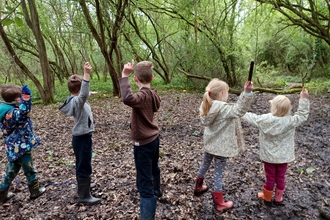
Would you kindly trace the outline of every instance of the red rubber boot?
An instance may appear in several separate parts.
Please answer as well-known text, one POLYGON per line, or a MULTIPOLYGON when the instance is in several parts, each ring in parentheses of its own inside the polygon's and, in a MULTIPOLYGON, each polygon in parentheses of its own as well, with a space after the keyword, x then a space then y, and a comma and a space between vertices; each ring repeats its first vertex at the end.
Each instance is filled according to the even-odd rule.
POLYGON ((221 192, 212 192, 212 195, 214 204, 214 208, 218 211, 222 212, 229 209, 233 207, 233 202, 231 201, 225 202, 223 199, 223 193, 221 192))
POLYGON ((208 188, 205 184, 204 186, 203 183, 204 178, 198 177, 197 176, 196 181, 194 193, 195 196, 199 196, 208 190, 208 188))

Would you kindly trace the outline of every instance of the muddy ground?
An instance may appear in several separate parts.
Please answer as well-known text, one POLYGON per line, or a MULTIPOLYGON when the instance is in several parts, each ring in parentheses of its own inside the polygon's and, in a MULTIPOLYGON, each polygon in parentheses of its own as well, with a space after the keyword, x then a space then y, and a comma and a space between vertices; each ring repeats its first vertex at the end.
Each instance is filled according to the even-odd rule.
MULTIPOLYGON (((210 191, 199 197, 193 197, 194 181, 199 167, 202 161, 203 150, 202 141, 203 129, 198 118, 198 109, 203 96, 199 94, 192 94, 172 92, 160 92, 162 100, 161 110, 157 115, 160 130, 161 148, 160 162, 163 197, 159 199, 156 213, 157 219, 325 219, 330 219, 330 99, 329 95, 310 95, 311 109, 309 120, 296 129, 296 161, 289 164, 287 175, 287 185, 284 197, 284 206, 267 208, 257 197, 257 192, 261 190, 265 178, 261 161, 258 156, 258 132, 256 128, 243 123, 247 151, 228 161, 224 177, 224 198, 234 202, 234 208, 222 214, 215 212, 212 208, 212 200, 210 191)), ((129 134, 130 108, 122 104, 119 99, 106 97, 99 95, 90 98, 94 114, 96 130, 94 134, 93 174, 92 178, 98 185, 92 190, 92 194, 103 199, 100 204, 92 206, 80 206, 76 204, 77 196, 73 151, 71 145, 71 129, 74 121, 58 112, 59 104, 47 106, 34 106, 32 116, 35 132, 44 143, 33 152, 35 165, 40 183, 47 188, 46 194, 33 201, 30 200, 25 178, 21 171, 10 188, 17 195, 0 208, 0 219, 139 219, 139 197, 135 184, 135 170, 129 134)), ((269 111, 267 100, 273 98, 273 94, 256 94, 255 99, 249 111, 262 114, 269 111)), ((3 151, 0 156, 0 175, 3 176, 7 159, 3 151)), ((293 105, 293 112, 297 109, 299 94, 289 95, 293 105)), ((206 184, 212 189, 213 169, 210 169, 206 177, 206 184)), ((230 95, 229 102, 235 102, 238 96, 230 95)))

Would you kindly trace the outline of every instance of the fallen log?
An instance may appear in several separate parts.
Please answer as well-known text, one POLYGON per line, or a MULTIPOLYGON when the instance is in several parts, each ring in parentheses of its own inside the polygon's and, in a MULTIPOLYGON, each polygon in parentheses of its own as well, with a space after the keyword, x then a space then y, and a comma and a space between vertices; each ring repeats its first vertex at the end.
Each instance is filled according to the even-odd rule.
MULTIPOLYGON (((286 89, 275 89, 259 87, 254 87, 253 92, 262 92, 276 94, 291 94, 300 93, 302 89, 302 87, 296 86, 294 88, 286 89)), ((190 74, 179 68, 177 69, 184 74, 187 78, 193 78, 197 79, 206 80, 208 81, 212 79, 211 77, 205 76, 206 75, 201 76, 190 74)), ((237 89, 229 88, 229 93, 239 95, 243 91, 237 89)), ((309 90, 312 90, 316 88, 314 87, 305 87, 309 90)), ((259 85, 261 85, 260 83, 259 81, 259 85)))

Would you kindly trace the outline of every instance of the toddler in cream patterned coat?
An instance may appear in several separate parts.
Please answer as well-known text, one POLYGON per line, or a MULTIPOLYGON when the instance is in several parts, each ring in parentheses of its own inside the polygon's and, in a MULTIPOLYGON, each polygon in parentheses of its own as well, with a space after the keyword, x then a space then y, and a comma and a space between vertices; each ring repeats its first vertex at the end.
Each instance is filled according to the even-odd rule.
POLYGON ((253 113, 247 113, 241 118, 244 120, 253 125, 257 126, 259 129, 259 134, 260 150, 259 155, 264 164, 264 168, 266 176, 266 181, 263 187, 263 193, 258 193, 258 197, 262 198, 266 204, 270 205, 272 200, 272 196, 275 184, 276 184, 275 198, 275 204, 280 204, 283 199, 283 194, 285 186, 285 179, 288 163, 295 160, 294 147, 294 140, 295 128, 308 119, 309 111, 309 100, 307 99, 308 93, 307 89, 303 88, 300 94, 299 106, 294 115, 290 115, 291 109, 291 102, 285 95, 277 95, 271 102, 271 113, 261 115, 257 115, 253 113))

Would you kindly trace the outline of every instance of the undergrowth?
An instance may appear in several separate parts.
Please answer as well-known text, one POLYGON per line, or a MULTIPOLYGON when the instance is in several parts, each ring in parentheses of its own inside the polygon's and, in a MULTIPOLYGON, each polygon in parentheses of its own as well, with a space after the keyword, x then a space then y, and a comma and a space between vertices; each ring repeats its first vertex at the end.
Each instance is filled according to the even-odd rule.
MULTIPOLYGON (((184 76, 181 77, 177 76, 172 79, 171 83, 166 83, 161 77, 156 75, 150 87, 156 88, 158 92, 168 91, 194 93, 203 93, 208 82, 207 80, 189 79, 184 76)), ((291 76, 279 75, 279 73, 273 70, 264 70, 254 72, 253 79, 255 87, 275 88, 286 89, 295 84, 298 85, 302 83, 301 77, 297 76, 291 76)), ((98 80, 95 77, 91 79, 90 90, 98 92, 97 97, 113 97, 113 84, 109 76, 106 80, 102 79, 98 80)), ((311 88, 310 91, 317 94, 326 93, 330 93, 330 80, 324 77, 310 80, 304 84, 306 88, 311 88)), ((61 84, 58 80, 55 83, 54 100, 58 103, 64 102, 69 93, 66 82, 61 84)), ((31 90, 32 94, 32 98, 34 102, 41 102, 41 98, 37 89, 31 81, 27 80, 24 84, 27 84, 31 90)), ((10 82, 6 82, 0 77, 1 83, 7 83, 21 85, 22 83, 15 78, 10 82)), ((139 91, 133 80, 133 77, 130 77, 130 81, 133 92, 139 91)))

